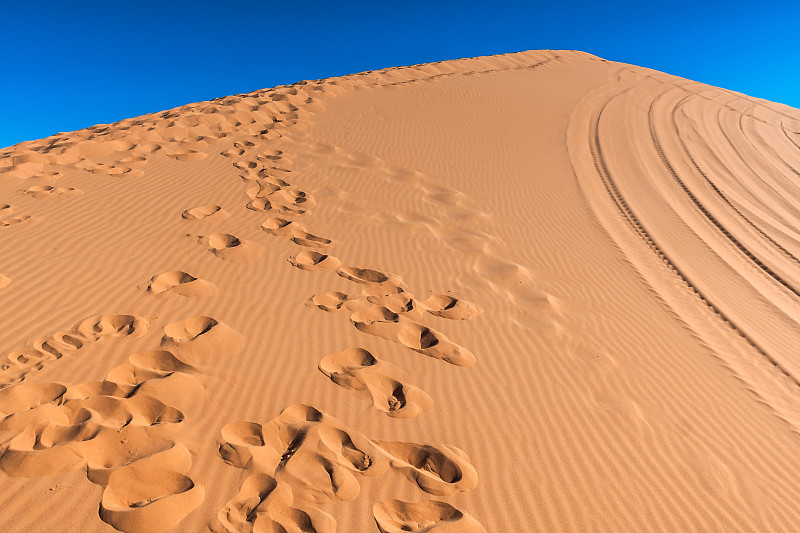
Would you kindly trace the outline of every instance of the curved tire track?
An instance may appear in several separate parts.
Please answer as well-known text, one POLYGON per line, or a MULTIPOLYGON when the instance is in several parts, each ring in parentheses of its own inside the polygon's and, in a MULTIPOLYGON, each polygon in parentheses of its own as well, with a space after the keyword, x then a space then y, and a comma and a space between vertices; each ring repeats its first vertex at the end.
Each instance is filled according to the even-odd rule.
MULTIPOLYGON (((775 281, 800 298, 800 291, 761 260, 738 239, 714 216, 688 187, 678 174, 668 159, 656 134, 653 116, 653 105, 659 98, 655 98, 651 104, 648 114, 648 125, 652 142, 659 157, 665 167, 674 180, 686 194, 698 210, 747 258, 775 281)), ((797 259, 766 235, 736 210, 748 223, 771 242, 777 246, 797 262, 797 259)), ((711 182, 688 153, 681 141, 684 150, 693 162, 697 169, 710 185, 711 182)), ((724 198, 720 190, 711 184, 713 188, 724 198)))
POLYGON ((800 381, 785 367, 768 353, 690 281, 683 271, 675 264, 647 231, 621 193, 614 179, 609 170, 600 146, 599 127, 601 117, 610 102, 628 91, 626 90, 611 96, 602 106, 597 113, 591 118, 589 128, 589 147, 596 171, 603 183, 605 189, 622 215, 635 232, 655 254, 663 264, 679 278, 684 286, 688 289, 732 330, 745 341, 761 356, 775 367, 797 387, 800 388, 800 381))

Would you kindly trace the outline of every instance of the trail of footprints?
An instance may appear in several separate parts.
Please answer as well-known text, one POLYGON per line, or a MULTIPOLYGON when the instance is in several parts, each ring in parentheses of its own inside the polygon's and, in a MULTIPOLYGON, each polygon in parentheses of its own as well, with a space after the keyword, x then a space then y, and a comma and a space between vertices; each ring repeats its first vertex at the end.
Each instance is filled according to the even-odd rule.
POLYGON ((411 443, 374 441, 348 428, 334 418, 308 405, 298 404, 285 409, 279 416, 263 425, 249 422, 238 422, 227 425, 222 430, 223 442, 219 451, 221 457, 231 465, 241 468, 248 474, 239 493, 224 506, 217 517, 227 531, 280 531, 276 525, 286 528, 286 517, 301 518, 293 524, 303 523, 305 531, 323 533, 335 531, 335 523, 331 517, 312 505, 327 500, 353 501, 360 492, 358 477, 385 475, 390 469, 404 474, 409 480, 426 493, 443 496, 471 490, 477 486, 477 474, 465 453, 454 447, 445 446, 439 447, 411 443), (301 506, 309 506, 310 511, 294 507, 295 502, 301 506))
MULTIPOLYGON (((132 354, 128 362, 111 370, 103 381, 66 386, 58 383, 17 383, 10 386, 5 378, 0 393, 0 470, 13 477, 34 477, 84 469, 89 481, 104 487, 98 513, 102 520, 119 530, 134 533, 163 531, 177 525, 204 500, 204 490, 188 476, 193 461, 189 450, 170 437, 170 427, 185 423, 185 413, 177 405, 192 407, 203 393, 203 388, 194 376, 211 355, 217 357, 239 351, 244 343, 238 333, 210 318, 198 316, 165 326, 160 348, 132 354)), ((146 320, 129 315, 106 315, 87 319, 71 330, 37 341, 27 355, 12 354, 3 366, 4 379, 10 368, 23 367, 11 372, 12 378, 32 369, 29 363, 57 358, 108 335, 128 337, 145 334, 148 324, 146 320)))
MULTIPOLYGON (((192 460, 188 450, 170 437, 169 428, 186 423, 181 403, 196 401, 182 391, 203 391, 193 374, 220 355, 238 353, 246 343, 240 334, 209 316, 196 316, 165 326, 158 349, 131 354, 129 362, 110 371, 103 382, 69 385, 24 382, 24 376, 107 336, 136 338, 146 333, 150 322, 134 315, 101 315, 83 320, 73 328, 36 340, 27 349, 7 355, 0 363, 0 469, 13 476, 37 476, 84 468, 90 481, 104 487, 98 515, 118 530, 137 533, 163 531, 175 526, 203 502, 204 490, 189 477, 192 460)), ((473 490, 478 476, 465 453, 454 446, 371 440, 310 405, 294 405, 266 424, 236 422, 223 427, 219 457, 247 474, 239 491, 218 513, 218 525, 228 531, 276 531, 335 532, 335 519, 315 506, 326 500, 352 501, 360 493, 359 477, 399 472, 423 492, 438 497, 473 490)), ((56 180, 67 167, 112 177, 137 178, 153 153, 181 161, 204 160, 209 143, 233 134, 252 134, 263 140, 281 139, 283 129, 294 125, 318 105, 312 96, 333 96, 342 87, 379 85, 375 81, 355 79, 286 86, 199 104, 69 134, 59 134, 14 155, 0 154, 0 173, 26 180, 56 180)), ((417 301, 399 277, 370 269, 347 266, 326 251, 334 241, 311 233, 293 217, 310 215, 315 199, 289 182, 291 162, 280 149, 259 151, 255 142, 239 139, 220 155, 230 158, 247 186, 245 208, 270 214, 260 227, 266 234, 288 239, 303 249, 288 259, 299 270, 333 272, 361 287, 361 295, 331 292, 311 297, 307 304, 329 312, 350 312, 350 321, 357 330, 393 341, 423 355, 461 366, 475 364, 474 354, 421 323, 425 315, 465 321, 481 313, 477 306, 443 293, 417 301)), ((427 394, 406 381, 400 369, 359 347, 323 357, 318 369, 336 385, 362 395, 387 416, 398 419, 413 418, 433 402, 427 394)), ((374 519, 380 532, 431 531, 485 532, 481 525, 467 514, 442 501, 407 502, 392 500, 374 504, 374 519)), ((154 297, 201 298, 216 295, 217 286, 180 269, 152 276, 144 290, 154 297)), ((226 232, 195 235, 198 243, 221 260, 253 263, 263 254, 263 246, 226 232)), ((223 221, 231 215, 218 204, 187 208, 180 216, 187 221, 223 221)), ((72 187, 37 183, 19 191, 38 199, 82 194, 72 187)), ((30 216, 13 216, 13 206, 0 204, 0 229, 25 222, 30 216)), ((0 289, 11 282, 0 274, 0 289)))
MULTIPOLYGON (((265 424, 243 421, 225 425, 218 454, 228 463, 243 470, 244 478, 240 491, 220 511, 217 518, 222 531, 282 531, 335 532, 335 520, 314 505, 329 500, 352 501, 360 494, 360 476, 383 476, 390 470, 401 472, 422 491, 433 496, 445 496, 475 489, 478 476, 465 453, 456 447, 371 440, 314 407, 300 404, 285 409, 279 416, 265 424)), ((424 300, 417 300, 398 276, 366 268, 343 266, 340 260, 327 252, 333 240, 309 232, 295 217, 308 215, 316 203, 310 195, 290 184, 291 164, 279 149, 255 154, 253 143, 239 142, 221 155, 232 158, 244 181, 253 184, 246 190, 248 209, 267 212, 270 216, 260 226, 267 235, 288 239, 304 249, 288 258, 289 264, 303 271, 332 272, 362 287, 359 295, 331 292, 311 297, 307 304, 329 312, 348 311, 355 329, 393 341, 419 353, 459 366, 473 366, 476 356, 441 333, 420 323, 426 315, 453 320, 470 320, 481 312, 476 305, 445 294, 435 294, 424 300)), ((415 417, 433 402, 425 392, 405 381, 400 369, 361 348, 353 348, 324 357, 318 369, 339 387, 357 392, 388 416, 399 419, 415 417)), ((416 503, 393 500, 374 504, 375 521, 381 532, 451 530, 469 533, 485 531, 475 519, 444 502, 434 500, 416 503)))
POLYGON ((28 348, 10 353, 0 360, 0 389, 21 382, 27 374, 41 369, 45 362, 60 359, 79 350, 88 344, 95 343, 108 336, 137 338, 145 334, 150 324, 145 318, 132 315, 112 314, 89 317, 81 321, 69 330, 61 331, 45 337, 34 340, 28 348))

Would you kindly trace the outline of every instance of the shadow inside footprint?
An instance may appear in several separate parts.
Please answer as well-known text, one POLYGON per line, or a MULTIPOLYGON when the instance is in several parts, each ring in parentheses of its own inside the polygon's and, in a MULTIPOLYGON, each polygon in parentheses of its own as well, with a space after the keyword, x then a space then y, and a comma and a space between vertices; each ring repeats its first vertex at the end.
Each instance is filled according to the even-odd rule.
POLYGON ((163 273, 151 278, 147 291, 153 294, 161 294, 166 293, 175 294, 188 297, 196 297, 211 296, 217 293, 217 287, 213 284, 209 282, 198 278, 186 272, 177 270, 163 273))
POLYGON ((472 517, 447 503, 433 500, 416 503, 406 502, 398 500, 381 501, 373 505, 373 514, 380 533, 404 533, 408 532, 417 533, 455 532, 462 533, 486 533, 485 529, 472 517))
POLYGON ((233 262, 248 263, 256 261, 263 253, 263 247, 254 242, 242 240, 234 235, 226 233, 215 233, 208 236, 207 241, 210 250, 213 254, 221 259, 233 262))
POLYGON ((211 362, 211 358, 237 354, 244 348, 245 340, 238 332, 210 317, 204 316, 196 316, 182 321, 170 324, 164 327, 164 335, 161 342, 162 348, 184 357, 191 363, 195 361, 202 363, 211 362))
POLYGON ((469 320, 480 314, 483 311, 476 305, 471 303, 445 294, 434 294, 427 299, 420 302, 423 308, 430 314, 443 318, 454 320, 469 320))
POLYGON ((289 262, 298 269, 309 271, 328 271, 337 269, 342 264, 339 260, 332 256, 309 250, 304 250, 295 256, 289 258, 289 262))
POLYGON ((421 390, 399 380, 400 370, 387 362, 378 360, 367 350, 360 348, 353 348, 323 358, 319 364, 319 370, 336 384, 342 387, 360 392, 371 400, 375 408, 394 418, 408 419, 416 416, 433 402, 431 398, 421 390))
POLYGON ((228 212, 218 205, 208 205, 185 210, 181 215, 184 220, 202 220, 211 217, 219 219, 223 219, 229 217, 228 212))
POLYGON ((204 500, 204 490, 187 476, 170 470, 138 468, 132 466, 112 472, 103 494, 99 512, 101 519, 119 530, 132 533, 148 533, 164 531, 177 525, 204 500))

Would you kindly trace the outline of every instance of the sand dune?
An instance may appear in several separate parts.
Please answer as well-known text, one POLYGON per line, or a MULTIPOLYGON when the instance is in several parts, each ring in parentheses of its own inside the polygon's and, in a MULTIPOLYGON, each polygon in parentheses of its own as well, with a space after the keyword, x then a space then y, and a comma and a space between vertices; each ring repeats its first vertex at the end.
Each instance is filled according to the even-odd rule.
POLYGON ((798 434, 800 427, 800 211, 800 111, 643 68, 569 51, 534 51, 380 70, 235 95, 0 149, 0 531, 241 532, 794 531, 800 518, 798 434))

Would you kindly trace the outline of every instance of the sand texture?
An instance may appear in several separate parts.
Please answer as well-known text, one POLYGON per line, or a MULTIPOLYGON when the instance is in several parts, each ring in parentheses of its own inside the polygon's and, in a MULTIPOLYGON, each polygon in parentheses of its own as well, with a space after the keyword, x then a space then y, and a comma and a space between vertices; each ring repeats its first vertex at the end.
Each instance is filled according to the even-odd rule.
POLYGON ((639 67, 568 51, 533 51, 389 69, 260 90, 19 144, 0 152, 0 532, 449 532, 796 531, 800 513, 800 111, 639 67))

